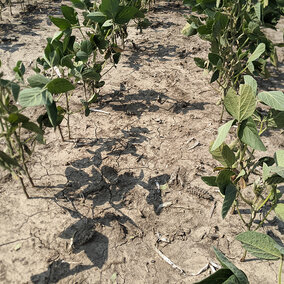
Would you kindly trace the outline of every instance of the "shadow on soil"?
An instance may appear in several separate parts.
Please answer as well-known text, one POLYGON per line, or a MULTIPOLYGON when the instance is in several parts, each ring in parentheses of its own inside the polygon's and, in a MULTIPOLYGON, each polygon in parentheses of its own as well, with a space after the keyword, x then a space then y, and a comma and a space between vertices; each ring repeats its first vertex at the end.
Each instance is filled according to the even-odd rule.
POLYGON ((56 204, 69 213, 72 218, 78 220, 62 232, 59 237, 67 240, 69 244, 69 249, 76 254, 83 251, 88 258, 92 263, 92 265, 77 265, 73 267, 68 263, 60 259, 52 262, 46 271, 31 277, 32 283, 56 283, 60 280, 75 274, 94 267, 102 268, 108 259, 109 241, 108 237, 101 233, 96 228, 106 227, 111 227, 117 224, 121 227, 124 232, 124 238, 131 233, 127 231, 125 224, 127 223, 141 231, 137 224, 128 216, 123 213, 121 209, 127 206, 127 197, 136 186, 140 186, 148 191, 146 199, 147 203, 152 206, 155 214, 159 215, 162 211, 161 205, 163 202, 160 189, 158 188, 157 183, 161 185, 167 183, 171 177, 167 174, 159 175, 144 181, 144 174, 142 169, 138 177, 131 171, 127 171, 120 173, 113 167, 103 165, 104 156, 115 156, 130 155, 137 158, 137 164, 144 157, 137 153, 136 146, 147 140, 148 128, 133 127, 128 131, 122 130, 122 138, 86 140, 78 142, 75 147, 84 147, 91 157, 73 161, 68 164, 65 171, 65 175, 67 179, 67 183, 57 185, 57 188, 62 188, 62 190, 56 194, 54 200, 56 204), (85 203, 87 199, 92 202, 92 217, 88 218, 80 212, 79 204, 85 203), (94 208, 105 205, 102 216, 94 216, 94 208), (87 172, 87 168, 92 170, 87 172), (96 146, 96 150, 92 149, 96 146))
MULTIPOLYGON (((18 35, 26 35, 35 36, 39 35, 34 31, 41 28, 41 22, 48 20, 48 25, 52 25, 50 21, 46 15, 57 15, 61 14, 59 7, 54 7, 53 5, 41 3, 37 3, 32 5, 25 5, 25 11, 21 11, 17 14, 9 15, 9 23, 7 23, 6 17, 3 17, 3 23, 0 22, 1 37, 0 42, 0 49, 13 53, 26 44, 24 43, 16 43, 18 40, 18 35)), ((19 4, 17 4, 17 9, 21 9, 19 4)), ((12 13, 14 9, 13 7, 16 5, 12 5, 12 13)), ((56 2, 62 2, 57 0, 56 2)))
POLYGON ((141 90, 137 93, 131 94, 124 94, 125 88, 124 84, 122 82, 120 89, 113 92, 113 93, 102 96, 99 102, 100 107, 103 108, 107 106, 112 108, 114 111, 123 112, 129 116, 137 116, 139 119, 144 112, 156 112, 162 108, 167 111, 171 111, 177 114, 186 114, 192 110, 204 110, 204 106, 210 103, 202 102, 192 103, 181 100, 178 100, 171 98, 163 93, 152 90, 141 90))

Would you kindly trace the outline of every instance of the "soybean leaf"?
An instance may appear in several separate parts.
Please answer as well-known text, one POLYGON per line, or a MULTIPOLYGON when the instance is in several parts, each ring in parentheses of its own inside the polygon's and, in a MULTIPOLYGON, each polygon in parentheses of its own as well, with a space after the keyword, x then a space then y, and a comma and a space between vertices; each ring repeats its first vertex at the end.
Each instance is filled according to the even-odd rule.
POLYGON ((280 91, 269 91, 271 92, 266 91, 258 94, 258 99, 267 105, 268 105, 274 109, 276 110, 283 111, 284 111, 284 93, 280 91))
POLYGON ((36 106, 43 105, 47 105, 45 104, 49 101, 52 101, 52 95, 49 93, 40 88, 31 88, 29 89, 25 89, 20 92, 18 101, 21 106, 26 107, 36 106))
POLYGON ((85 3, 79 0, 70 0, 74 6, 75 7, 79 9, 83 9, 82 10, 86 8, 85 4, 83 4, 85 3))
POLYGON ((195 57, 194 60, 196 65, 200 68, 204 69, 205 67, 205 60, 201 58, 195 57))
POLYGON ((252 231, 248 231, 237 235, 236 239, 241 242, 244 248, 245 249, 251 254, 256 257, 261 258, 259 259, 275 260, 279 259, 281 257, 281 253, 275 247, 276 242, 269 236, 258 232, 252 231))
POLYGON ((237 191, 235 186, 231 183, 227 185, 225 191, 225 196, 222 208, 222 218, 224 219, 229 211, 236 197, 236 195, 237 191))
POLYGON ((87 53, 83 51, 80 50, 76 53, 76 57, 80 59, 78 60, 85 62, 87 61, 89 57, 87 53))
POLYGON ((60 18, 49 16, 50 20, 62 31, 67 29, 71 27, 71 25, 70 21, 67 20, 63 18, 60 18))
POLYGON ((284 167, 278 166, 272 166, 271 168, 270 166, 270 171, 273 173, 275 173, 283 178, 284 178, 284 167))
POLYGON ((248 278, 244 272, 240 270, 223 255, 217 248, 213 247, 215 253, 217 258, 223 267, 231 270, 232 272, 236 277, 239 282, 240 283, 245 284, 249 284, 248 278))
POLYGON ((231 178, 231 177, 235 175, 236 174, 232 171, 228 169, 223 169, 225 170, 220 171, 216 179, 217 186, 219 187, 220 191, 224 196, 226 189, 226 188, 228 185, 232 183, 231 178))
POLYGON ((74 25, 78 23, 77 14, 74 9, 73 7, 65 6, 67 5, 62 5, 61 8, 62 14, 64 15, 65 19, 67 19, 70 23, 74 25))
POLYGON ((26 122, 22 124, 22 127, 35 133, 40 134, 42 135, 43 133, 42 129, 39 126, 32 122, 26 122))
POLYGON ((251 87, 254 94, 255 96, 257 92, 257 83, 255 79, 251 76, 250 75, 246 75, 245 74, 244 79, 245 84, 250 86, 251 87))
POLYGON ((284 150, 277 150, 275 153, 274 157, 276 161, 277 166, 282 167, 284 167, 284 150))
POLYGON ((217 54, 213 53, 209 53, 208 56, 208 58, 211 64, 216 66, 220 60, 221 61, 222 61, 222 57, 217 54))
POLYGON ((102 26, 102 27, 107 28, 114 26, 113 25, 113 21, 114 20, 110 19, 106 21, 105 21, 103 25, 102 26))
POLYGON ((113 19, 115 18, 117 13, 119 9, 119 0, 102 0, 101 4, 99 8, 100 11, 106 15, 109 19, 113 19))
POLYGON ((27 80, 31 87, 36 88, 36 87, 41 88, 43 88, 46 84, 50 82, 50 79, 49 79, 44 76, 40 74, 36 74, 32 76, 31 75, 28 79, 27 77, 27 80))
POLYGON ((13 158, 12 158, 4 152, 0 150, 0 162, 1 160, 9 166, 15 166, 20 167, 20 166, 17 161, 18 160, 16 160, 13 158))
POLYGON ((48 116, 50 122, 54 128, 57 126, 57 111, 56 104, 54 101, 50 104, 47 104, 46 107, 47 112, 48 116))
POLYGON ((284 247, 283 246, 278 244, 277 242, 275 245, 276 250, 277 248, 281 254, 284 255, 284 247))
POLYGON ((72 60, 71 60, 73 56, 74 55, 67 55, 63 57, 62 57, 61 61, 61 65, 64 66, 65 66, 71 69, 74 68, 74 65, 72 60))
POLYGON ((211 146, 210 148, 210 152, 214 159, 215 159, 220 162, 223 166, 227 167, 231 167, 235 162, 236 160, 234 152, 229 148, 227 144, 223 143, 218 147, 218 148, 213 151, 211 150, 211 146))
POLYGON ((254 149, 262 151, 266 151, 266 148, 261 140, 257 130, 256 125, 252 118, 251 117, 244 121, 243 121, 241 125, 239 130, 238 135, 242 142, 248 145, 254 149))
POLYGON ((8 121, 12 124, 16 124, 26 122, 30 121, 29 120, 29 118, 24 115, 20 113, 11 113, 8 118, 8 121))
POLYGON ((58 94, 67 92, 71 90, 75 89, 75 88, 72 83, 67 80, 63 78, 55 78, 46 85, 47 88, 50 93, 54 94, 58 94))
POLYGON ((105 22, 107 19, 107 18, 102 12, 98 11, 94 12, 92 12, 87 15, 87 18, 92 20, 93 21, 101 24, 105 22))
POLYGON ((284 204, 282 203, 278 203, 274 209, 276 215, 283 223, 284 221, 284 204))
POLYGON ((272 109, 271 110, 271 117, 268 118, 268 127, 277 128, 284 128, 284 111, 280 111, 272 109))
POLYGON ((219 127, 218 131, 218 135, 214 143, 211 148, 211 151, 213 151, 219 147, 224 141, 228 133, 234 122, 234 120, 230 120, 225 124, 220 127, 219 127))
POLYGON ((224 283, 229 277, 233 275, 232 271, 229 269, 225 268, 221 268, 214 273, 208 277, 198 282, 195 282, 195 284, 217 284, 224 283))
POLYGON ((264 43, 260 43, 255 50, 248 59, 247 63, 248 62, 249 63, 258 59, 265 51, 266 47, 264 43))
POLYGON ((16 102, 18 99, 18 98, 20 90, 20 86, 17 84, 13 82, 11 84, 11 88, 14 99, 16 102))
POLYGON ((216 176, 202 176, 201 178, 203 182, 205 182, 207 185, 217 187, 218 185, 216 181, 216 176))
POLYGON ((219 77, 220 71, 219 70, 215 70, 215 71, 212 75, 211 80, 210 78, 210 83, 212 83, 216 81, 219 77))
POLYGON ((127 23, 132 19, 136 16, 135 15, 140 11, 135 7, 131 6, 125 6, 127 7, 123 7, 123 8, 117 15, 114 21, 115 23, 119 24, 123 24, 127 23))
POLYGON ((266 163, 263 163, 263 170, 262 177, 265 182, 270 176, 270 169, 266 163))
POLYGON ((89 40, 85 40, 81 42, 81 46, 80 47, 81 51, 85 52, 88 55, 92 54, 93 50, 93 48, 92 44, 89 40))

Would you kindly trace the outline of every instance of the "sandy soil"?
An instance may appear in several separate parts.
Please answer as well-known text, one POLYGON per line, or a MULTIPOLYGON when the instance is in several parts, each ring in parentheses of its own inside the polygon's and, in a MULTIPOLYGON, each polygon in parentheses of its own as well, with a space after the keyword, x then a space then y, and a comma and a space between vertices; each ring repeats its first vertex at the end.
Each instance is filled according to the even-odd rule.
MULTIPOLYGON (((209 78, 194 63, 193 58, 205 56, 208 45, 197 37, 185 38, 179 32, 186 22, 183 16, 191 12, 177 2, 159 2, 147 16, 153 24, 141 35, 132 26, 129 30, 129 39, 134 41, 136 49, 129 40, 118 68, 110 71, 105 78, 106 84, 96 107, 110 113, 93 113, 87 118, 75 113, 71 119, 73 137, 70 141, 62 142, 58 132, 47 131, 46 144, 38 147, 30 163, 31 173, 37 187, 28 189, 32 199, 27 201, 18 183, 5 173, 1 173, 0 190, 0 283, 193 283, 209 275, 209 270, 197 276, 190 275, 196 273, 211 260, 217 262, 211 247, 217 246, 235 265, 244 270, 252 283, 276 283, 278 268, 278 263, 253 259, 250 255, 244 264, 239 261, 242 254, 241 245, 233 238, 244 229, 236 214, 222 221, 221 214, 222 199, 217 192, 206 186, 199 178, 203 175, 210 175, 215 164, 208 151, 208 146, 217 134, 220 107, 216 104, 219 98, 208 82, 209 78), (185 272, 173 268, 160 257, 159 250, 185 272), (87 243, 71 243, 78 234, 91 237, 87 243)), ((5 73, 9 76, 17 60, 23 60, 28 69, 42 52, 46 37, 51 36, 56 29, 45 16, 58 14, 59 2, 32 5, 27 13, 18 13, 15 7, 14 17, 4 10, 1 31, 0 55, 5 73)), ((260 82, 262 88, 283 89, 283 51, 279 50, 280 66, 270 80, 260 82)), ((260 230, 283 241, 284 225, 271 215, 267 225, 260 230)), ((275 131, 263 139, 270 152, 284 146, 283 132, 275 131)), ((78 108, 82 92, 77 92, 73 98, 73 109, 78 108)), ((271 33, 275 39, 281 39, 281 34, 271 33)), ((63 123, 63 133, 67 137, 67 126, 63 123)))

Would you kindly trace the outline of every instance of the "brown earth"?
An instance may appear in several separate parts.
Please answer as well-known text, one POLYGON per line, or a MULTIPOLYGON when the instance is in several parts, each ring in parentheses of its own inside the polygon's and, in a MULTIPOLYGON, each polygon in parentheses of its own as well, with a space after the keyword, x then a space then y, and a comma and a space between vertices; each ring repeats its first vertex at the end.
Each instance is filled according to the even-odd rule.
MULTIPOLYGON (((92 112, 87 118, 77 113, 71 117, 72 139, 62 143, 59 134, 49 130, 46 136, 46 145, 38 146, 30 163, 31 173, 37 187, 28 189, 32 199, 26 200, 18 182, 11 179, 7 173, 1 173, 0 194, 0 283, 193 283, 209 275, 209 270, 197 276, 191 276, 212 260, 217 261, 212 250, 212 246, 219 248, 230 260, 247 274, 251 283, 277 283, 278 262, 255 260, 250 255, 244 264, 239 261, 242 254, 241 245, 233 238, 244 229, 237 215, 230 215, 223 221, 221 215, 222 199, 217 192, 205 185, 199 178, 203 175, 211 175, 216 165, 208 151, 208 146, 217 134, 220 106, 216 105, 218 96, 208 82, 209 78, 194 64, 193 57, 206 57, 208 45, 197 37, 186 38, 179 33, 186 22, 185 17, 190 11, 177 2, 158 2, 148 16, 153 25, 140 35, 133 26, 129 28, 129 40, 119 66, 107 73, 99 102, 95 107, 109 113, 92 112), (183 270, 174 269, 160 256, 158 250, 183 270), (76 241, 80 235, 87 240, 76 241)), ((5 74, 9 75, 17 60, 23 60, 29 71, 36 57, 42 54, 46 36, 52 36, 56 30, 46 16, 58 14, 60 2, 31 5, 28 13, 19 12, 14 7, 14 16, 10 16, 8 9, 4 10, 1 25, 1 35, 0 54, 5 74)), ((260 82, 262 89, 283 89, 283 51, 279 50, 280 67, 269 80, 260 82)), ((267 225, 260 230, 283 242, 284 224, 271 215, 267 225)), ((284 146, 283 131, 273 131, 263 140, 270 153, 284 146)), ((73 96, 73 109, 78 108, 80 99, 83 95, 81 91, 73 96)), ((281 33, 270 33, 276 40, 281 41, 281 33)), ((63 124, 63 133, 67 137, 66 124, 63 124)))

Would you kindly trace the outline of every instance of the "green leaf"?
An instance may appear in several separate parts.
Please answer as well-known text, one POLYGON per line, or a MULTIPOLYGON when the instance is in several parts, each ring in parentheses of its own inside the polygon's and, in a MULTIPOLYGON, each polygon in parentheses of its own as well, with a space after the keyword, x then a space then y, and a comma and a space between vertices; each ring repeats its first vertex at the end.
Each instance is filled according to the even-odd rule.
POLYGON ((73 55, 67 55, 63 57, 62 56, 61 62, 61 66, 65 66, 71 69, 75 67, 74 66, 72 59, 73 55))
POLYGON ((232 183, 231 178, 231 177, 235 175, 236 174, 232 171, 228 169, 223 169, 225 170, 220 171, 216 179, 217 186, 219 187, 220 191, 223 195, 225 195, 226 187, 230 184, 232 183))
POLYGON ((284 203, 278 203, 274 209, 276 215, 283 223, 284 221, 284 203))
POLYGON ((196 34, 197 32, 196 25, 193 23, 189 24, 188 22, 183 28, 181 32, 183 35, 188 36, 188 37, 196 34))
POLYGON ((103 13, 110 19, 115 19, 116 16, 119 9, 119 0, 102 0, 100 7, 99 5, 99 10, 103 13))
POLYGON ((238 133, 238 137, 240 138, 242 142, 248 145, 254 149, 262 151, 266 151, 266 148, 261 140, 257 130, 256 125, 253 119, 251 117, 244 121, 243 121, 241 125, 238 133))
POLYGON ((233 274, 230 269, 225 268, 221 268, 214 273, 208 277, 198 282, 195 282, 195 284, 217 284, 224 283, 229 277, 233 275, 233 274))
POLYGON ((54 128, 57 126, 57 111, 56 104, 54 101, 50 104, 47 104, 46 107, 47 112, 48 116, 50 122, 54 128))
POLYGON ((16 124, 26 122, 30 121, 29 120, 29 118, 24 115, 20 113, 11 113, 8 118, 8 121, 12 124, 16 124))
POLYGON ((204 69, 205 67, 205 60, 201 58, 195 57, 194 60, 196 65, 200 68, 204 69))
POLYGON ((234 122, 234 120, 230 120, 225 124, 220 127, 219 127, 218 131, 218 135, 214 143, 211 148, 211 151, 214 151, 216 149, 224 142, 227 135, 234 122))
POLYGON ((257 83, 255 79, 251 76, 250 75, 246 75, 245 74, 244 79, 245 84, 250 86, 254 94, 255 96, 257 92, 257 83))
POLYGON ((222 208, 222 218, 224 219, 229 211, 236 197, 237 190, 235 186, 231 183, 227 185, 225 191, 225 196, 222 208))
POLYGON ((77 14, 74 9, 73 7, 65 6, 67 5, 62 5, 61 8, 62 14, 64 15, 65 19, 69 21, 72 25, 74 25, 78 23, 77 14))
POLYGON ((220 60, 222 62, 223 61, 222 57, 217 54, 213 53, 209 53, 208 56, 208 58, 211 64, 215 66, 217 65, 220 60))
POLYGON ((256 257, 261 258, 259 259, 275 260, 279 259, 281 257, 281 253, 275 247, 276 242, 270 237, 267 235, 258 232, 252 231, 248 231, 243 233, 242 233, 237 236, 236 239, 241 242, 244 248, 245 249, 251 254, 256 257))
POLYGON ((38 87, 39 88, 43 88, 46 84, 50 82, 50 79, 49 79, 44 76, 40 74, 36 74, 28 78, 27 79, 27 80, 31 87, 34 88, 38 87))
POLYGON ((58 94, 67 92, 71 90, 75 89, 75 88, 72 83, 67 80, 63 78, 56 78, 49 82, 46 86, 49 92, 53 94, 58 94))
POLYGON ((22 127, 35 133, 40 134, 41 134, 42 136, 43 132, 41 128, 39 128, 39 126, 32 122, 26 122, 22 124, 22 127))
POLYGON ((52 95, 48 92, 44 91, 43 89, 37 88, 31 88, 29 89, 25 89, 20 92, 18 101, 21 106, 25 107, 29 107, 42 105, 46 105, 48 101, 49 102, 52 101, 52 95))
POLYGON ((139 11, 136 7, 130 6, 125 6, 127 7, 123 7, 123 9, 119 12, 115 18, 114 22, 118 24, 124 24, 128 23, 131 19, 135 18, 135 16, 139 11))
POLYGON ((284 111, 279 111, 272 109, 271 110, 271 117, 268 118, 268 127, 273 128, 284 128, 284 111))
POLYGON ((219 70, 215 70, 215 71, 212 75, 211 79, 210 80, 210 84, 216 81, 219 77, 220 71, 219 70))
POLYGON ((112 19, 108 19, 110 20, 105 21, 103 25, 101 26, 104 28, 109 28, 113 26, 113 24, 114 24, 112 19))
POLYGON ((270 169, 266 163, 263 163, 263 170, 262 177, 265 182, 270 176, 270 169))
POLYGON ((266 47, 264 43, 260 43, 255 50, 248 59, 247 63, 248 62, 249 63, 258 59, 265 51, 266 47))
POLYGON ((102 12, 96 11, 97 12, 92 12, 87 15, 87 18, 90 19, 95 22, 102 24, 107 20, 107 18, 102 12))
POLYGON ((277 166, 274 166, 270 167, 270 172, 275 173, 283 178, 284 178, 284 167, 277 166))
POLYGON ((81 46, 80 47, 81 51, 85 52, 88 55, 92 54, 93 50, 93 48, 92 44, 89 40, 85 40, 81 42, 81 46))
POLYGON ((217 187, 218 185, 216 181, 216 176, 202 176, 201 178, 203 182, 205 182, 207 185, 217 187))
POLYGON ((276 161, 277 166, 282 167, 284 167, 284 150, 277 150, 274 155, 274 158, 276 161))
POLYGON ((20 167, 20 166, 17 161, 18 160, 16 160, 13 158, 12 158, 8 155, 2 151, 0 149, 0 162, 2 159, 2 162, 6 163, 9 167, 11 166, 15 166, 20 167))
POLYGON ((82 10, 86 8, 86 5, 84 4, 85 3, 79 0, 70 0, 74 6, 75 7, 79 9, 83 9, 82 10))
POLYGON ((217 258, 223 267, 231 270, 232 272, 236 277, 239 282, 239 283, 244 284, 249 284, 249 283, 248 279, 245 273, 239 269, 224 256, 217 248, 213 247, 215 253, 217 258))
POLYGON ((80 50, 76 53, 76 57, 78 57, 80 61, 85 62, 88 60, 89 56, 86 52, 80 50))
POLYGON ((266 91, 258 94, 258 99, 267 105, 271 107, 276 110, 283 111, 284 111, 284 93, 280 91, 269 91, 271 92, 266 91))
POLYGON ((67 29, 71 27, 71 25, 70 21, 67 20, 63 18, 58 18, 50 16, 49 15, 50 20, 62 31, 67 29))
POLYGON ((218 148, 213 151, 211 150, 211 146, 210 148, 210 152, 214 159, 215 159, 220 162, 223 166, 227 167, 231 167, 235 162, 236 160, 234 152, 224 143, 222 143, 218 148))
POLYGON ((20 86, 17 84, 13 82, 11 82, 11 88, 14 99, 16 102, 18 99, 18 98, 20 90, 20 86))

